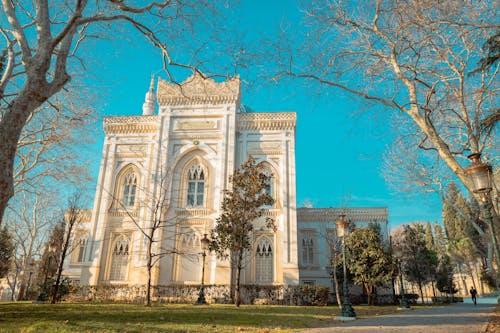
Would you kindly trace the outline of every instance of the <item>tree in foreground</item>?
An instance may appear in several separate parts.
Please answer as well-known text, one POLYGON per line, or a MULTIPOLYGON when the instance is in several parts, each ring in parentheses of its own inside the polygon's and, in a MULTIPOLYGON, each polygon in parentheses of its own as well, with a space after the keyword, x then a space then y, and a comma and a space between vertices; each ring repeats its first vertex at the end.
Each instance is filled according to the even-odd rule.
POLYGON ((353 277, 353 282, 358 285, 362 285, 367 293, 369 305, 373 304, 372 295, 376 287, 381 287, 391 280, 394 274, 394 266, 392 262, 392 258, 384 241, 379 225, 374 224, 370 224, 365 228, 355 228, 347 239, 347 246, 350 252, 348 267, 353 277))
POLYGON ((43 105, 54 107, 51 99, 67 86, 73 76, 79 75, 87 70, 85 62, 93 52, 83 49, 89 40, 99 38, 103 40, 116 38, 119 34, 138 33, 162 52, 165 70, 170 65, 180 65, 173 60, 163 40, 168 40, 172 44, 176 37, 175 32, 185 31, 194 25, 194 21, 204 17, 214 18, 210 2, 183 0, 147 1, 141 2, 113 0, 106 0, 91 2, 85 0, 75 1, 50 2, 46 0, 24 1, 12 1, 4 0, 2 6, 0 20, 1 50, 0 101, 0 109, 0 222, 9 199, 14 195, 14 162, 18 145, 23 129, 35 111, 43 105), (168 36, 160 37, 152 28, 163 29, 168 36))
POLYGON ((64 264, 65 259, 73 250, 72 244, 73 234, 78 224, 82 222, 83 216, 81 208, 82 205, 80 193, 76 193, 68 199, 68 204, 67 208, 63 214, 63 220, 61 223, 61 229, 64 229, 63 237, 60 244, 60 255, 58 259, 57 272, 56 271, 55 282, 52 290, 51 303, 55 304, 58 298, 59 291, 64 264))
MULTIPOLYGON (((231 265, 236 271, 234 301, 237 307, 241 304, 240 293, 240 281, 241 271, 244 265, 244 253, 252 248, 252 233, 255 224, 259 218, 262 218, 267 206, 271 206, 274 202, 272 196, 265 190, 269 188, 270 176, 262 170, 253 158, 249 158, 246 162, 241 165, 230 178, 230 189, 224 190, 224 195, 221 206, 222 214, 217 218, 215 226, 211 233, 211 239, 210 250, 215 251, 220 258, 231 259, 231 265)), ((266 227, 274 229, 274 220, 268 217, 265 217, 266 227)))
MULTIPOLYGON (((474 185, 463 170, 470 162, 465 158, 472 153, 482 153, 485 158, 496 167, 498 163, 497 132, 491 130, 492 123, 498 122, 498 62, 490 61, 490 66, 480 68, 474 75, 468 75, 477 69, 478 63, 483 56, 482 45, 499 31, 496 1, 473 2, 448 0, 410 1, 382 0, 364 2, 352 1, 319 0, 308 3, 304 11, 309 29, 303 29, 307 37, 295 52, 288 47, 280 49, 279 57, 282 67, 281 75, 318 82, 324 86, 342 90, 371 102, 370 109, 377 104, 383 111, 394 111, 393 115, 404 115, 397 119, 399 132, 408 148, 418 151, 427 166, 432 166, 431 170, 434 179, 456 178, 473 194, 474 185)), ((493 219, 488 219, 490 236, 494 236, 493 230, 500 228, 498 214, 492 209, 493 219)), ((498 267, 500 265, 500 255, 498 244, 492 240, 498 267)), ((491 195, 488 199, 491 208, 491 195)))
MULTIPOLYGON (((182 252, 177 250, 174 239, 170 241, 165 241, 168 236, 175 238, 175 232, 169 234, 169 230, 176 230, 178 225, 176 216, 169 218, 166 213, 170 204, 169 188, 171 183, 171 179, 172 171, 166 172, 161 171, 153 176, 153 181, 145 187, 133 187, 133 189, 128 189, 129 193, 133 193, 132 197, 134 202, 126 202, 118 195, 109 193, 113 198, 114 204, 124 212, 137 229, 144 241, 144 253, 140 256, 145 259, 145 265, 147 276, 145 306, 151 306, 151 302, 153 285, 153 270, 161 259, 166 256, 175 254, 184 255, 182 252), (140 217, 135 213, 139 210, 145 212, 144 218, 140 217)), ((159 170, 164 170, 162 166, 159 170)))

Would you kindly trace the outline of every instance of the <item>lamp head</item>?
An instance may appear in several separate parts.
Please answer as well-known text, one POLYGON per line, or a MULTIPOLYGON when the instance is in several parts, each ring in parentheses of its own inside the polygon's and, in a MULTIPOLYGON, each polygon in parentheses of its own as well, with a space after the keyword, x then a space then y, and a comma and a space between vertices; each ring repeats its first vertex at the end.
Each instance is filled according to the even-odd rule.
POLYGON ((205 251, 209 249, 210 241, 207 237, 207 234, 204 234, 204 236, 201 240, 200 243, 201 241, 201 248, 204 252, 205 251))
POLYGON ((467 176, 468 176, 472 183, 474 193, 489 193, 492 189, 492 166, 482 161, 480 153, 476 153, 468 156, 469 160, 470 158, 471 163, 464 171, 467 176))

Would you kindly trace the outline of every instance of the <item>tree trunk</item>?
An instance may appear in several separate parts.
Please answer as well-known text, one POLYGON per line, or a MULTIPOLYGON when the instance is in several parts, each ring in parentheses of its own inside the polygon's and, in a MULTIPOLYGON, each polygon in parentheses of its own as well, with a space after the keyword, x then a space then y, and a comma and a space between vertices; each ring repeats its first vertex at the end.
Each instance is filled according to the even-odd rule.
POLYGON ((235 296, 235 304, 238 308, 239 307, 241 303, 240 292, 240 280, 242 264, 242 259, 243 251, 239 250, 237 255, 236 270, 236 277, 235 296))
POLYGON ((364 284, 365 290, 367 294, 367 301, 368 305, 372 305, 372 298, 373 288, 372 286, 368 284, 364 284))
MULTIPOLYGON (((57 296, 61 279, 63 268, 64 263, 70 243, 72 234, 72 230, 76 221, 76 216, 71 216, 68 225, 63 242, 63 248, 59 260, 57 274, 56 281, 54 285, 52 297, 51 304, 55 304, 57 300, 57 296)), ((72 214, 75 214, 75 207, 72 207, 72 214)))
POLYGON ((342 301, 340 296, 338 279, 337 274, 337 268, 336 261, 334 258, 333 272, 333 276, 335 292, 338 305, 339 309, 342 309, 342 301))
POLYGON ((422 282, 419 278, 418 282, 418 286, 420 294, 421 300, 422 300, 422 304, 426 303, 424 301, 423 289, 422 286, 422 282))
POLYGON ((145 305, 149 307, 150 305, 151 307, 151 277, 152 273, 151 256, 149 256, 148 259, 147 267, 148 275, 147 287, 146 294, 146 303, 145 305))
MULTIPOLYGON (((44 94, 47 92, 42 83, 44 79, 38 82, 29 78, 23 88, 17 97, 7 109, 3 117, 0 122, 0 226, 9 200, 14 194, 14 181, 13 177, 14 161, 17 149, 17 145, 22 131, 31 113, 46 101, 49 98, 44 94)), ((43 78, 45 74, 41 74, 43 78)))

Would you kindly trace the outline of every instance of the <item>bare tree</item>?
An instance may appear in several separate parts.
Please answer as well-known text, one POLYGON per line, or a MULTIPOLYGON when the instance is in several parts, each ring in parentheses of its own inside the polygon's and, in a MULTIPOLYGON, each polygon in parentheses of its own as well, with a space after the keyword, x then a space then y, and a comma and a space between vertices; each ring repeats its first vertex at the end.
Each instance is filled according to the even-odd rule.
POLYGON ((72 76, 86 70, 84 60, 93 52, 82 52, 83 45, 90 39, 109 36, 112 40, 120 27, 130 27, 162 52, 165 69, 173 65, 188 67, 193 66, 177 63, 171 56, 166 43, 174 44, 173 32, 187 30, 203 13, 208 17, 213 17, 209 1, 169 0, 137 4, 128 1, 106 0, 89 3, 85 0, 65 1, 51 7, 48 0, 37 0, 33 3, 3 0, 0 33, 2 37, 2 74, 0 80, 1 117, 0 122, 0 220, 2 219, 8 202, 14 193, 14 161, 22 131, 33 112, 43 105, 51 105, 53 97, 66 87, 72 76), (160 37, 153 29, 158 24, 164 24, 167 37, 160 37))
MULTIPOLYGON (((418 141, 413 144, 422 151, 434 153, 434 158, 442 161, 448 170, 472 193, 474 188, 464 172, 465 157, 472 153, 482 153, 491 163, 496 164, 498 157, 494 150, 495 134, 483 125, 496 111, 495 105, 498 94, 498 62, 474 75, 467 75, 477 67, 482 44, 499 28, 494 1, 468 2, 444 1, 405 1, 383 0, 362 3, 346 1, 318 0, 305 9, 308 26, 305 45, 301 45, 301 51, 295 53, 288 48, 279 54, 282 67, 281 75, 317 82, 324 86, 340 89, 369 101, 371 105, 405 115, 413 124, 418 141)), ((494 225, 499 223, 498 212, 493 212, 495 216, 489 226, 498 265, 500 254, 494 236, 494 225)))
POLYGON ((51 200, 50 192, 46 192, 44 196, 40 195, 31 195, 27 192, 23 192, 18 194, 16 201, 8 211, 7 217, 9 221, 9 225, 13 238, 16 249, 15 254, 19 271, 18 280, 20 284, 19 298, 23 298, 31 281, 30 275, 33 273, 33 264, 39 256, 48 231, 53 223, 54 204, 51 200))
POLYGON ((338 277, 339 270, 342 259, 341 242, 332 228, 328 230, 324 230, 321 235, 325 240, 327 245, 330 250, 330 258, 331 272, 335 294, 339 309, 343 308, 342 307, 342 302, 340 294, 339 284, 338 277))
POLYGON ((90 141, 92 131, 89 125, 95 120, 94 111, 83 106, 79 103, 77 98, 64 93, 54 97, 51 103, 53 107, 45 105, 35 110, 28 119, 19 139, 14 168, 14 195, 22 192, 34 194, 46 193, 49 189, 54 196, 59 188, 77 184, 81 186, 90 179, 88 169, 80 156, 85 143, 90 141))
POLYGON ((160 172, 152 177, 152 183, 143 188, 137 188, 136 196, 138 199, 139 205, 135 207, 125 204, 119 196, 110 193, 116 205, 120 207, 135 226, 141 235, 144 241, 144 253, 142 254, 146 261, 147 280, 146 287, 146 295, 145 306, 151 306, 152 291, 153 285, 153 270, 158 264, 161 259, 166 256, 174 254, 188 256, 192 254, 184 253, 176 247, 176 233, 170 234, 169 231, 176 230, 178 225, 177 216, 169 217, 167 212, 170 207, 171 199, 169 192, 171 188, 172 172, 165 172, 164 168, 160 168, 160 172), (142 217, 134 213, 139 209, 145 213, 142 217))
POLYGON ((82 212, 82 202, 81 193, 75 192, 68 200, 68 205, 63 214, 64 233, 60 251, 60 256, 58 259, 58 265, 55 282, 52 290, 51 303, 55 304, 57 300, 59 291, 65 258, 72 252, 72 244, 73 234, 78 224, 82 222, 83 215, 82 212))

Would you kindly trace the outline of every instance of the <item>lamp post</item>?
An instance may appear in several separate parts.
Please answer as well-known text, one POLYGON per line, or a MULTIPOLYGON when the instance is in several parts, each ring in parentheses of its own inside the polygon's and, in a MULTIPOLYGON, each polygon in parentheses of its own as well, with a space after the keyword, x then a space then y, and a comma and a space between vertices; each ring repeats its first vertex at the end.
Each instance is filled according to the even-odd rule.
POLYGON ((345 219, 345 215, 340 213, 339 219, 336 223, 337 229, 337 236, 342 239, 342 245, 343 267, 343 291, 344 297, 342 305, 342 320, 351 320, 356 319, 356 314, 350 302, 350 298, 347 279, 346 254, 346 250, 345 239, 349 231, 349 221, 345 219))
POLYGON ((402 255, 402 251, 400 243, 398 242, 393 250, 393 253, 396 258, 398 268, 400 284, 400 292, 401 296, 400 305, 399 309, 410 309, 410 305, 409 307, 405 294, 405 290, 404 287, 402 269, 401 261, 402 255))
MULTIPOLYGON (((492 170, 492 166, 482 161, 480 153, 475 153, 468 156, 471 163, 464 171, 472 183, 473 191, 479 199, 480 210, 490 229, 491 240, 493 245, 493 248, 498 265, 500 265, 500 254, 498 248, 493 217, 491 211, 493 207, 492 203, 491 192, 493 187, 492 182, 493 175, 492 170)), ((497 288, 498 286, 498 280, 497 282, 497 288)))
POLYGON ((209 248, 210 241, 207 237, 207 234, 204 234, 204 236, 201 240, 202 258, 202 271, 201 284, 199 294, 199 296, 195 304, 198 305, 203 305, 207 304, 206 299, 205 301, 204 286, 204 278, 205 268, 206 252, 209 248))

